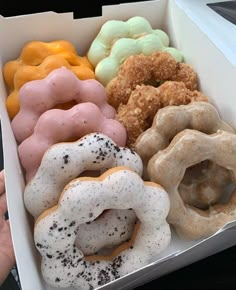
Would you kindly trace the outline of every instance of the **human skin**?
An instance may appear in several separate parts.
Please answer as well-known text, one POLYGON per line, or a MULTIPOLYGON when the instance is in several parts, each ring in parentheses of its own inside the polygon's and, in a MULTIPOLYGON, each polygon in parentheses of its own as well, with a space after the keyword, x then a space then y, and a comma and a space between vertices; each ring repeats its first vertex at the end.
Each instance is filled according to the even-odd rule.
POLYGON ((5 190, 4 175, 4 171, 1 171, 0 174, 0 266, 1 264, 0 271, 0 286, 1 286, 9 274, 12 268, 15 264, 15 259, 12 240, 11 237, 10 227, 9 220, 5 220, 4 217, 5 212, 6 214, 7 208, 7 203, 5 190))

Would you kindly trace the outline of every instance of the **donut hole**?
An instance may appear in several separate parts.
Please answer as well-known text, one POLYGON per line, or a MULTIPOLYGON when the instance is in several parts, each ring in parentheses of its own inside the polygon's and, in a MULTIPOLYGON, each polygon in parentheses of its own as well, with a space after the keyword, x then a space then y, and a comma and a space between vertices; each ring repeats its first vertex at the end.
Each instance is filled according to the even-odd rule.
POLYGON ((89 256, 93 255, 107 257, 109 260, 109 256, 118 248, 122 246, 127 243, 130 243, 134 234, 135 228, 137 221, 137 217, 132 209, 126 210, 119 210, 119 213, 114 214, 114 218, 110 216, 113 214, 111 209, 106 209, 97 217, 92 221, 85 224, 81 224, 75 241, 75 246, 85 254, 85 256, 89 256))
POLYGON ((78 103, 74 100, 70 101, 69 101, 65 103, 61 103, 54 106, 56 107, 53 108, 58 109, 68 110, 70 109, 75 105, 78 103))
POLYGON ((150 79, 146 81, 145 80, 144 85, 154 86, 152 87, 158 87, 164 83, 164 81, 162 80, 150 79))
POLYGON ((196 207, 203 210, 208 210, 211 205, 227 203, 232 193, 235 189, 235 185, 231 179, 231 175, 230 171, 223 167, 209 160, 205 160, 201 162, 187 168, 179 186, 178 190, 185 204, 196 207))
POLYGON ((101 171, 97 170, 86 170, 88 171, 83 171, 82 173, 77 176, 77 178, 80 177, 99 177, 101 175, 101 171))

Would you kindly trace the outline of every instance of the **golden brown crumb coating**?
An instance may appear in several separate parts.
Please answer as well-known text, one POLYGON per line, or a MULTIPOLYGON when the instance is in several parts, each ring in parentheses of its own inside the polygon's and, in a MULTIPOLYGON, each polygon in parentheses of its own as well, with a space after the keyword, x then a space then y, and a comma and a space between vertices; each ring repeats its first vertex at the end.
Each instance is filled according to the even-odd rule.
POLYGON ((198 101, 208 101, 208 98, 201 93, 202 92, 196 90, 192 91, 187 88, 183 82, 167 81, 161 85, 157 88, 147 85, 136 86, 135 90, 133 90, 128 101, 127 105, 121 104, 118 108, 116 118, 118 120, 124 125, 127 131, 127 146, 133 149, 136 140, 140 134, 151 126, 155 115, 160 108, 170 105, 174 105, 187 104, 191 102, 198 101))
POLYGON ((190 65, 183 63, 177 62, 171 54, 167 52, 161 51, 158 51, 149 56, 141 54, 142 55, 134 55, 127 58, 121 67, 116 78, 112 79, 107 86, 106 90, 108 98, 108 102, 117 109, 120 104, 127 104, 130 95, 137 85, 152 85, 156 87, 165 81, 169 80, 176 81, 180 81, 184 82, 187 88, 191 90, 196 90, 198 86, 197 81, 197 76, 196 72, 192 69, 190 65))

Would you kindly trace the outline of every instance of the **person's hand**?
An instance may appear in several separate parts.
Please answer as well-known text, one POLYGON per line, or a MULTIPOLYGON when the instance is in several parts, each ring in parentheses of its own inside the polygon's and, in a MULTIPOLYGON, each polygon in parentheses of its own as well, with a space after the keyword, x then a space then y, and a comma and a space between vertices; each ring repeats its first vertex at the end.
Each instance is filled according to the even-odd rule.
POLYGON ((5 191, 4 172, 5 171, 1 171, 0 174, 0 285, 2 284, 9 274, 12 268, 15 264, 15 258, 11 236, 10 229, 9 220, 5 220, 4 217, 5 212, 6 214, 7 208, 7 204, 5 191))

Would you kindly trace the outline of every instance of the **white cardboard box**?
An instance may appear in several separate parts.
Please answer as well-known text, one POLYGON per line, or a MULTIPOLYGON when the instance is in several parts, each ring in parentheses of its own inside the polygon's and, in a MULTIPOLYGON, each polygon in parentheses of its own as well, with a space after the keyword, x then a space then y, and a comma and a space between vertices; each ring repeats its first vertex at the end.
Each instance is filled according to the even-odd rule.
MULTIPOLYGON (((236 26, 229 22, 209 8, 205 3, 216 2, 211 0, 159 0, 107 6, 103 7, 102 16, 98 17, 73 20, 73 13, 67 13, 59 14, 52 12, 6 18, 0 16, 0 59, 1 67, 5 62, 17 58, 24 44, 29 41, 33 40, 50 41, 60 39, 66 39, 74 44, 80 56, 85 54, 92 40, 96 35, 104 22, 110 19, 126 20, 132 16, 139 15, 146 17, 154 28, 160 28, 167 32, 171 41, 171 45, 181 50, 185 57, 185 61, 193 66, 199 76, 200 88, 217 108, 222 118, 236 129, 236 88, 235 84, 236 68, 236 26)), ((50 290, 55 289, 45 284, 40 275, 40 259, 33 242, 32 223, 24 207, 22 196, 24 188, 24 183, 18 157, 16 144, 5 107, 5 99, 8 94, 1 74, 0 85, 0 109, 3 138, 4 162, 9 215, 11 222, 11 228, 19 273, 23 290, 50 290)), ((161 255, 158 260, 139 270, 100 288, 101 289, 130 289, 208 256, 223 250, 236 244, 236 222, 227 225, 213 236, 201 241, 186 242, 173 235, 171 244, 161 255)))

